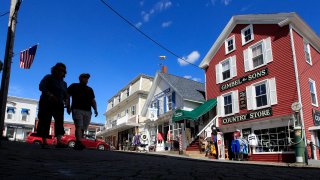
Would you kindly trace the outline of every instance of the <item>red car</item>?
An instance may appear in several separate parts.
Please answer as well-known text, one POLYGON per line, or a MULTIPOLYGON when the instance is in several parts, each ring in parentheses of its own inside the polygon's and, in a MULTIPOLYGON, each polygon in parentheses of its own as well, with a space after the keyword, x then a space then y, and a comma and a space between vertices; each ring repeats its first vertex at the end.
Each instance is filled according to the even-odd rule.
MULTIPOLYGON (((98 139, 93 138, 95 137, 87 136, 85 134, 85 137, 81 139, 82 144, 88 149, 108 150, 110 149, 110 146, 104 142, 105 141, 98 139)), ((75 146, 76 138, 74 135, 64 135, 61 140, 63 144, 65 144, 72 148, 75 146)))
MULTIPOLYGON (((44 143, 42 141, 42 137, 39 136, 35 133, 29 133, 26 139, 26 142, 32 144, 40 144, 44 143)), ((47 142, 49 145, 53 145, 56 144, 56 141, 54 136, 53 135, 49 135, 48 139, 47 137, 47 142)))

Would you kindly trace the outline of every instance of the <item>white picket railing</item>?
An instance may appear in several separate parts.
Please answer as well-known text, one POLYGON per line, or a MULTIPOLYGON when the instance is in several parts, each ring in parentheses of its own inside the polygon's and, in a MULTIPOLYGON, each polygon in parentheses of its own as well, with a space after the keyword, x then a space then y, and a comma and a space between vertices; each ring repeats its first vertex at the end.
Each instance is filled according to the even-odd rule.
POLYGON ((198 136, 203 133, 206 129, 211 128, 211 127, 216 120, 217 118, 217 116, 215 116, 204 128, 196 135, 198 136))

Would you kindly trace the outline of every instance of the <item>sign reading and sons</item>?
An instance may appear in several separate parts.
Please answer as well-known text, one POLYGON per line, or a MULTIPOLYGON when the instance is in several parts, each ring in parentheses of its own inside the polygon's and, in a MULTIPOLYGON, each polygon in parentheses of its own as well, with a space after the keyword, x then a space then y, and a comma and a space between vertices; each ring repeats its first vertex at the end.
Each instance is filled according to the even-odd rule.
POLYGON ((246 114, 242 114, 234 116, 233 116, 222 118, 222 123, 223 125, 228 124, 244 121, 256 119, 272 116, 272 108, 265 108, 267 109, 263 109, 255 111, 246 114))
POLYGON ((242 77, 238 79, 222 85, 220 87, 220 91, 223 91, 234 87, 242 84, 246 82, 248 82, 265 76, 268 75, 268 69, 266 68, 264 69, 263 69, 259 71, 253 73, 249 75, 242 77))
POLYGON ((320 111, 316 110, 314 110, 313 113, 314 124, 317 126, 319 126, 320 124, 320 111))

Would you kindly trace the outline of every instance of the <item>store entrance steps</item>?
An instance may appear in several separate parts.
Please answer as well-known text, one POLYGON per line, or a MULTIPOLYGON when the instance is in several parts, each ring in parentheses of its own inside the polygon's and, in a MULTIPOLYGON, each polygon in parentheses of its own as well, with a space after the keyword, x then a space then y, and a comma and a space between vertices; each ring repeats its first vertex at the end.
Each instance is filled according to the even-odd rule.
POLYGON ((190 144, 189 145, 186 149, 186 151, 199 151, 199 140, 197 140, 199 139, 195 140, 190 144))

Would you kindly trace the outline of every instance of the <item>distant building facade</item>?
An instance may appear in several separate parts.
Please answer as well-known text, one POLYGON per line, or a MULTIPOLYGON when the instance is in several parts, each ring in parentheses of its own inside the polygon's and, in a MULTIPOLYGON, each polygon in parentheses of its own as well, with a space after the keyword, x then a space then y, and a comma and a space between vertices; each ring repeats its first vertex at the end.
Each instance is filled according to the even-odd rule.
POLYGON ((16 141, 24 141, 29 132, 33 132, 34 131, 35 121, 37 114, 37 110, 38 102, 37 100, 18 97, 8 96, 6 107, 5 116, 4 127, 3 136, 7 137, 9 140, 16 141))
POLYGON ((141 116, 141 111, 153 82, 153 77, 141 74, 140 74, 130 82, 121 89, 118 93, 108 100, 107 109, 105 114, 106 120, 105 127, 96 135, 103 137, 106 142, 113 145, 117 149, 123 148, 123 144, 132 142, 133 138, 139 131, 139 127, 145 120, 145 118, 141 116))

